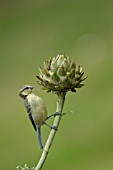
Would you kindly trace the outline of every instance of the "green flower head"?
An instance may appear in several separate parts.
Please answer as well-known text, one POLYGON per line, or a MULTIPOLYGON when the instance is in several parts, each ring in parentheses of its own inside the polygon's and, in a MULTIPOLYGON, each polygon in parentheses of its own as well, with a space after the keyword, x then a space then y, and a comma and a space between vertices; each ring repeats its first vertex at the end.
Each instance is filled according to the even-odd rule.
POLYGON ((69 91, 76 92, 75 88, 81 88, 84 84, 81 83, 88 77, 86 76, 84 76, 84 72, 83 71, 82 66, 78 65, 78 67, 75 62, 71 61, 71 60, 69 57, 62 54, 61 54, 49 59, 48 61, 44 62, 44 67, 42 68, 38 68, 39 72, 39 73, 37 76, 38 80, 38 84, 39 84, 45 88, 49 93, 50 91, 57 92, 67 92, 69 91))

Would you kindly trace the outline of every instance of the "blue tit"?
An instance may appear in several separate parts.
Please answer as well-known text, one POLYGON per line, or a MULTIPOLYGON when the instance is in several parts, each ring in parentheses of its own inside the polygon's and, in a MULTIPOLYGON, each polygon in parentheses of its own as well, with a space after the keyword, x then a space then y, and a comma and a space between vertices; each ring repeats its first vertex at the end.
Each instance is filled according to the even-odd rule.
POLYGON ((45 122, 47 118, 47 114, 48 112, 45 104, 42 99, 38 96, 32 93, 32 88, 33 90, 34 86, 26 85, 24 86, 23 87, 23 88, 19 90, 19 96, 22 98, 26 109, 30 120, 36 132, 38 139, 39 144, 41 149, 43 149, 43 145, 41 139, 41 127, 43 124, 47 124, 45 122))

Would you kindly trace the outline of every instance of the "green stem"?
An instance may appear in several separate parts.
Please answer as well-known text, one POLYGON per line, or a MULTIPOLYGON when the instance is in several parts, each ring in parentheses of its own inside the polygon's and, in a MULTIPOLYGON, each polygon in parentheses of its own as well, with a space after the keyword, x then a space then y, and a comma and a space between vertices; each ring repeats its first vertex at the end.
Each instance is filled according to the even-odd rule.
MULTIPOLYGON (((50 133, 45 146, 40 159, 35 169, 36 170, 41 170, 42 167, 45 162, 46 159, 48 154, 54 138, 56 133, 56 130, 52 129, 50 133)), ((66 93, 64 92, 60 92, 62 93, 57 93, 57 103, 56 112, 60 112, 62 114, 63 107, 64 105, 65 97, 66 93)), ((57 115, 54 120, 53 126, 56 126, 58 128, 59 125, 61 120, 61 115, 57 115)))

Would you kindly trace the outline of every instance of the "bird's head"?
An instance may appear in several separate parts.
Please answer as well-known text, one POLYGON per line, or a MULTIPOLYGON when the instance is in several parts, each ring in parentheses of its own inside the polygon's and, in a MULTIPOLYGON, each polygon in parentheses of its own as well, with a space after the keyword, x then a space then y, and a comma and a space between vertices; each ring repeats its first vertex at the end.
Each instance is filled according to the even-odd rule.
POLYGON ((32 90, 34 87, 35 86, 25 85, 19 90, 19 96, 22 98, 26 98, 31 92, 32 94, 32 90))

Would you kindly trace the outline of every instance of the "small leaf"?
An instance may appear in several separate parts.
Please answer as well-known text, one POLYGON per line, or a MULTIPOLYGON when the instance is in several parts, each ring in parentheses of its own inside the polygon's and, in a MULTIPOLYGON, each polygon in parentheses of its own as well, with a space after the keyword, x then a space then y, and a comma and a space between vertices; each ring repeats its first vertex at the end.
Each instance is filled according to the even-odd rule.
POLYGON ((81 78, 84 74, 84 72, 83 72, 80 74, 79 75, 76 71, 75 78, 76 80, 80 80, 81 78))
POLYGON ((20 166, 15 167, 20 170, 24 169, 20 166))
POLYGON ((56 84, 58 84, 58 83, 60 79, 60 78, 56 72, 54 72, 52 76, 52 80, 55 81, 56 84))
POLYGON ((41 82, 43 80, 41 75, 40 74, 36 76, 41 82))
POLYGON ((83 76, 85 77, 81 77, 80 82, 84 81, 88 76, 83 76))
POLYGON ((71 79, 75 78, 75 69, 73 68, 69 73, 68 71, 67 76, 71 79))
POLYGON ((77 91, 73 88, 72 90, 71 88, 71 92, 75 92, 77 91))
POLYGON ((58 58, 57 61, 57 65, 60 66, 63 64, 64 56, 65 55, 60 54, 62 55, 58 55, 57 58, 58 58))
POLYGON ((62 63, 63 66, 66 71, 67 71, 70 65, 70 62, 69 64, 66 58, 65 58, 62 63))
POLYGON ((63 65, 62 66, 58 68, 57 73, 59 76, 65 76, 66 74, 66 72, 63 65))
POLYGON ((39 72, 43 77, 44 74, 41 68, 42 67, 38 67, 39 72))
POLYGON ((83 84, 79 84, 75 87, 78 88, 80 88, 85 85, 83 84))
POLYGON ((58 70, 57 60, 54 58, 56 57, 54 57, 51 63, 51 64, 50 68, 51 72, 56 72, 57 68, 58 70))
POLYGON ((67 70, 70 71, 74 68, 75 69, 76 69, 76 65, 73 61, 70 65, 69 69, 67 70))

